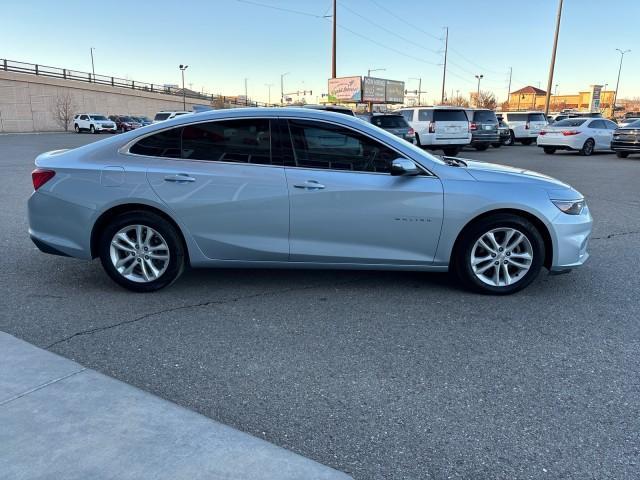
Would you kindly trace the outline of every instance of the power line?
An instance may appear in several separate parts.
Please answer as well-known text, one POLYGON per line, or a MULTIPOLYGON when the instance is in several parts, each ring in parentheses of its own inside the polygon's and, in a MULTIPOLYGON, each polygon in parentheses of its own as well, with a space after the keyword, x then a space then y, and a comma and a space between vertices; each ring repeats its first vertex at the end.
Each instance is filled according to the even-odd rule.
POLYGON ((279 7, 272 5, 262 3, 251 0, 235 0, 238 2, 270 9, 287 12, 310 17, 319 18, 323 18, 323 15, 318 15, 307 12, 300 11, 282 7, 279 7))
POLYGON ((443 39, 425 30, 420 27, 408 22, 404 19, 399 16, 394 12, 381 5, 375 0, 369 0, 379 8, 383 10, 403 23, 421 32, 426 35, 439 41, 442 41, 443 39))

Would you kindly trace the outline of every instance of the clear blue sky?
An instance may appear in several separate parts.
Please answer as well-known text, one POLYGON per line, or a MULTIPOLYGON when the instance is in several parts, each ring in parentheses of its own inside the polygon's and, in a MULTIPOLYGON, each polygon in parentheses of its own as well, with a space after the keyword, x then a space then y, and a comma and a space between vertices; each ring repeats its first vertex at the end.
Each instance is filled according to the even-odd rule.
MULTIPOLYGON (((5 0, 2 7, 3 27, 0 36, 0 57, 86 71, 91 69, 89 47, 95 47, 96 73, 162 84, 180 82, 179 63, 189 64, 185 82, 194 89, 231 95, 244 93, 244 77, 248 78, 248 95, 259 100, 267 100, 267 83, 274 84, 271 91, 272 102, 279 98, 281 72, 291 72, 285 79, 285 91, 312 89, 314 94, 306 100, 315 102, 317 94, 325 92, 330 71, 331 21, 321 16, 330 14, 331 0, 284 0, 137 1, 101 3, 85 1, 5 0), (296 14, 285 9, 308 14, 296 14)), ((406 81, 408 89, 417 89, 417 82, 410 77, 422 77, 425 100, 440 98, 443 26, 448 26, 450 51, 447 90, 467 94, 476 88, 474 74, 483 73, 482 89, 494 91, 500 100, 506 98, 509 67, 513 67, 512 91, 528 84, 546 89, 557 0, 515 0, 496 2, 477 0, 413 0, 338 0, 338 76, 365 75, 368 68, 386 68, 376 76, 406 81)), ((620 98, 640 96, 640 40, 636 28, 640 13, 640 1, 565 0, 555 78, 559 93, 578 92, 597 82, 615 88, 619 57, 616 48, 633 50, 625 58, 620 89, 620 98)))

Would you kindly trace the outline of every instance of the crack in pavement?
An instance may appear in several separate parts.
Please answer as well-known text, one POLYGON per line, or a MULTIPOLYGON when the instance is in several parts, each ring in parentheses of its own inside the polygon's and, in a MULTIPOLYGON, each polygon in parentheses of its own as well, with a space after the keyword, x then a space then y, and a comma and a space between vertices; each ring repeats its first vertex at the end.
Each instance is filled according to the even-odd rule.
POLYGON ((332 286, 337 287, 357 283, 367 277, 360 277, 355 279, 337 283, 320 283, 308 285, 301 287, 294 287, 280 290, 264 292, 222 300, 214 300, 192 304, 166 308, 161 310, 144 314, 132 319, 108 325, 80 331, 60 339, 44 347, 47 350, 60 344, 65 343, 78 336, 90 335, 99 332, 138 322, 148 318, 166 313, 183 310, 211 306, 216 306, 264 296, 269 296, 296 291, 308 290, 325 286, 332 286))
POLYGON ((591 240, 598 240, 609 239, 614 237, 621 236, 631 235, 640 234, 640 231, 630 231, 628 232, 624 232, 614 233, 601 237, 592 237, 591 240))

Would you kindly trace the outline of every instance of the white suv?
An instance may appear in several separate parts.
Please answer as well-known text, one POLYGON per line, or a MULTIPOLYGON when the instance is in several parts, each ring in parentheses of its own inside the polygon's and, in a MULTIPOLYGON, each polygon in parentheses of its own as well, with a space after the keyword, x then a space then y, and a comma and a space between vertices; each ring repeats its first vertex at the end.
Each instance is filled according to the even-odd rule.
POLYGON ((161 111, 156 114, 154 118, 153 123, 156 123, 174 118, 181 115, 190 114, 194 112, 184 111, 161 111))
POLYGON ((547 119, 543 112, 535 111, 522 111, 520 112, 496 112, 496 116, 503 119, 509 127, 511 136, 506 144, 512 144, 517 141, 525 145, 530 145, 536 140, 541 130, 548 125, 547 119))
POLYGON ((117 132, 116 124, 103 115, 97 114, 78 114, 74 116, 74 128, 77 134, 83 131, 88 131, 92 133, 108 132, 113 133, 117 132))
POLYGON ((440 149, 448 156, 456 156, 463 147, 471 143, 472 136, 467 115, 463 107, 453 107, 439 106, 437 107, 418 107, 404 108, 399 111, 415 131, 416 145, 431 150, 440 149))

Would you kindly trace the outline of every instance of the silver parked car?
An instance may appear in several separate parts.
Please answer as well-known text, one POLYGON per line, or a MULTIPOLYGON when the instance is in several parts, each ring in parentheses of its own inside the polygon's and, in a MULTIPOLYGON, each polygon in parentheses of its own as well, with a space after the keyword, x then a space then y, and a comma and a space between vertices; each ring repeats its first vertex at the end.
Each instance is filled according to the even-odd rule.
POLYGON ((28 202, 29 233, 41 251, 85 259, 99 257, 108 275, 122 286, 137 291, 152 291, 170 285, 186 267, 231 267, 371 269, 454 271, 463 284, 481 292, 503 294, 515 292, 534 281, 542 266, 556 273, 585 263, 592 219, 582 195, 566 184, 535 172, 491 164, 432 155, 387 132, 351 116, 309 109, 244 109, 190 114, 74 149, 49 152, 37 157, 33 180, 35 190, 28 202))

